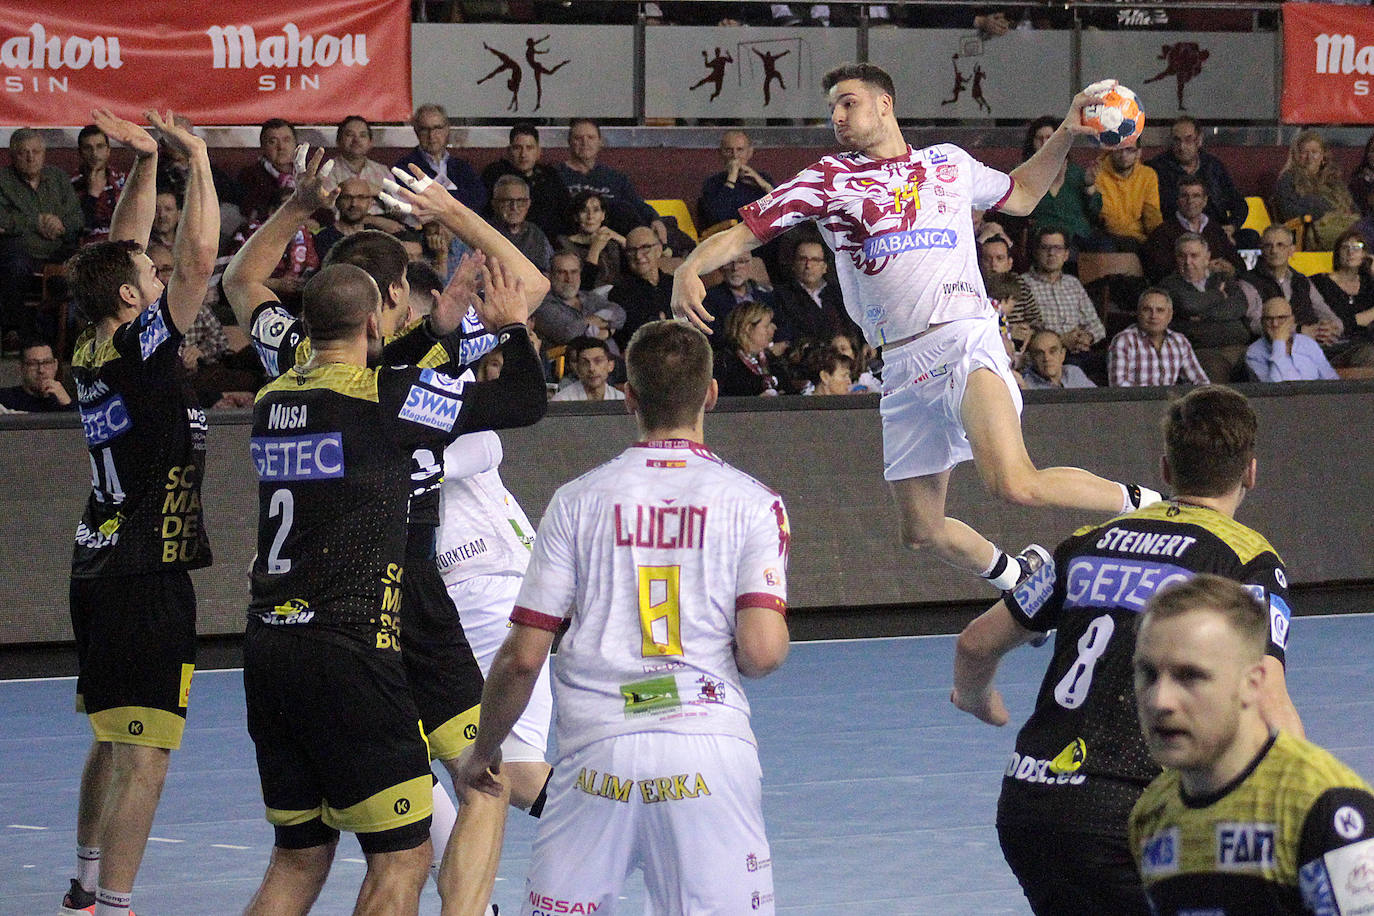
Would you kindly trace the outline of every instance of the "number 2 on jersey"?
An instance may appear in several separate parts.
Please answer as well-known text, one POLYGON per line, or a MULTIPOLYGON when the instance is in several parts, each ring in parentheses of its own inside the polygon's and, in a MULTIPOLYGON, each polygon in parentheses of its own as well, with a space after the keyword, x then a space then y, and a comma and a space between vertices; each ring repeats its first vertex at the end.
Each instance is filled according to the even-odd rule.
POLYGON ((1054 695, 1057 702, 1066 709, 1075 709, 1082 705, 1089 692, 1096 664, 1106 650, 1114 631, 1115 623, 1110 614, 1104 614, 1092 620, 1077 644, 1079 655, 1055 687, 1054 695))
POLYGON ((281 524, 273 540, 267 559, 268 573, 272 575, 283 574, 291 570, 291 559, 280 557, 280 552, 292 525, 294 516, 294 501, 292 491, 283 487, 275 491, 271 496, 268 512, 268 518, 282 517, 281 524))
POLYGON ((638 571, 639 607, 642 639, 641 648, 642 658, 683 654, 680 625, 680 566, 639 566, 638 571))

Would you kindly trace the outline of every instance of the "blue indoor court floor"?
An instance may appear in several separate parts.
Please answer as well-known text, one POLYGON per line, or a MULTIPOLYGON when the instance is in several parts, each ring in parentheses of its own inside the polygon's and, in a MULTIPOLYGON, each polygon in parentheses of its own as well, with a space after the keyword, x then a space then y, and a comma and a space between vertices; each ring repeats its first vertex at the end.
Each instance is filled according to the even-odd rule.
MULTIPOLYGON (((948 702, 954 638, 935 636, 795 644, 786 666, 770 677, 748 684, 765 776, 765 810, 772 849, 778 912, 792 914, 1029 914, 998 848, 993 822, 1001 773, 1012 747, 1015 725, 996 730, 956 711, 948 702)), ((239 913, 256 887, 268 858, 272 834, 263 818, 251 745, 245 730, 240 672, 206 670, 195 675, 189 725, 171 769, 135 894, 134 909, 143 916, 239 913)), ((72 679, 0 681, 0 916, 55 914, 74 863, 74 820, 80 767, 90 738, 85 719, 72 713, 72 679)), ((1289 649, 1289 688, 1311 736, 1370 780, 1374 767, 1374 614, 1295 619, 1289 649)), ((535 821, 512 811, 495 899, 504 913, 517 914, 535 821)), ((1017 724, 1028 715, 1049 650, 1018 649, 1006 660, 999 681, 1017 724)), ((348 914, 362 876, 362 857, 354 841, 345 837, 316 914, 348 914)), ((642 912, 643 884, 631 879, 620 912, 642 912)), ((429 885, 420 912, 438 914, 438 897, 429 885)))

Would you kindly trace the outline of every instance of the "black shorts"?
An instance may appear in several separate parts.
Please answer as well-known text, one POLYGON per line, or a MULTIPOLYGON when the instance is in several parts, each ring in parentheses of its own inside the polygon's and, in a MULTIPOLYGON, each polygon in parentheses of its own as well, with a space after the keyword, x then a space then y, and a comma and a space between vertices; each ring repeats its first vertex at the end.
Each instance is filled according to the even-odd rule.
POLYGON ((1002 851, 1036 916, 1149 916, 1150 911, 1126 836, 1089 833, 1042 823, 1034 825, 998 821, 997 828, 1002 851))
POLYGON ((379 853, 413 848, 427 840, 432 808, 431 777, 426 745, 401 664, 391 651, 376 651, 353 644, 345 637, 294 626, 273 627, 250 619, 244 641, 244 680, 249 733, 254 743, 268 821, 275 826, 278 848, 305 848, 329 842, 342 830, 356 833, 365 853, 379 853))
POLYGON ((196 652, 196 601, 189 573, 183 570, 135 575, 70 579, 70 612, 79 663, 76 699, 76 710, 87 714, 97 740, 177 750, 183 733, 196 652))
POLYGON ((433 558, 407 557, 402 590, 401 633, 402 657, 411 691, 430 745, 431 756, 442 761, 456 758, 476 737, 483 683, 482 673, 461 627, 459 616, 433 558))

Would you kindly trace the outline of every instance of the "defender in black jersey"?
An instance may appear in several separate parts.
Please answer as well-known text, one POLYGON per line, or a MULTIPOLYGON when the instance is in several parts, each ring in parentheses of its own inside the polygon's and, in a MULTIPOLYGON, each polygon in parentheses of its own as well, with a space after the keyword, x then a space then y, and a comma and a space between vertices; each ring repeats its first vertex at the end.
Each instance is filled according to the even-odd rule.
POLYGON ((381 300, 371 276, 350 264, 332 264, 306 285, 304 315, 314 353, 259 392, 251 448, 260 486, 259 537, 245 643, 245 690, 268 818, 277 830, 273 864, 248 912, 268 914, 299 906, 323 885, 339 829, 355 832, 370 864, 359 899, 360 911, 385 898, 413 908, 430 861, 428 837, 431 796, 428 753, 402 663, 405 634, 400 594, 408 582, 405 557, 410 455, 417 448, 441 449, 464 431, 503 426, 521 404, 543 406, 542 372, 523 323, 528 311, 519 288, 510 288, 499 263, 489 271, 484 316, 498 331, 508 370, 495 382, 466 385, 442 373, 417 367, 368 369, 368 356, 380 350, 381 300))
POLYGON ((1237 507, 1255 483, 1255 415, 1244 397, 1229 388, 1210 386, 1196 389, 1170 406, 1165 422, 1164 476, 1179 496, 1077 532, 1056 549, 1054 558, 961 633, 955 659, 953 703, 988 723, 1002 726, 1009 716, 992 680, 1001 656, 1038 635, 1057 629, 1053 654, 1031 716, 1019 734, 1004 776, 997 821, 1003 851, 1036 914, 1146 914, 1146 905, 1126 842, 1127 817, 1142 789, 1158 772, 1139 730, 1130 684, 1136 620, 1156 590, 1199 573, 1216 573, 1245 584, 1268 609, 1271 621, 1264 714, 1273 725, 1301 735, 1301 725, 1286 692, 1283 663, 1290 616, 1286 576, 1280 558, 1262 536, 1233 519, 1237 507))
POLYGON ((1155 759, 1167 769, 1146 788, 1130 818, 1130 847, 1137 860, 1153 912, 1159 916, 1194 914, 1356 916, 1374 911, 1374 796, 1366 782, 1325 750, 1282 731, 1273 732, 1258 710, 1267 673, 1262 657, 1273 626, 1266 609, 1238 584, 1215 576, 1200 576, 1163 589, 1149 604, 1141 620, 1134 655, 1134 684, 1144 736, 1155 759))
POLYGON ((134 148, 136 158, 113 217, 110 241, 82 248, 69 267, 75 304, 94 325, 77 342, 72 365, 92 473, 91 492, 76 532, 69 606, 80 666, 76 705, 89 716, 95 739, 84 770, 78 813, 78 867, 61 912, 92 912, 97 902, 126 911, 161 790, 170 752, 181 744, 195 657, 195 598, 188 571, 210 565, 211 553, 202 522, 201 485, 205 464, 206 419, 184 384, 179 345, 202 303, 214 265, 220 217, 204 141, 152 114, 164 137, 189 155, 190 171, 183 213, 173 251, 174 269, 165 289, 140 244, 149 237, 154 207, 157 144, 143 128, 100 111, 97 121, 108 136, 134 148))

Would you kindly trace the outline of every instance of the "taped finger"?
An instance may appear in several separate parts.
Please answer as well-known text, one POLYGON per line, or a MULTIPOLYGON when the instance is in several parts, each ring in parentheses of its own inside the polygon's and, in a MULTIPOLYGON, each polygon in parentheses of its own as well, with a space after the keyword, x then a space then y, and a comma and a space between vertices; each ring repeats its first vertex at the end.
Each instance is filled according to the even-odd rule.
POLYGON ((378 196, 379 201, 388 208, 403 214, 408 215, 414 212, 414 208, 409 204, 404 202, 393 196, 384 189, 378 196))

